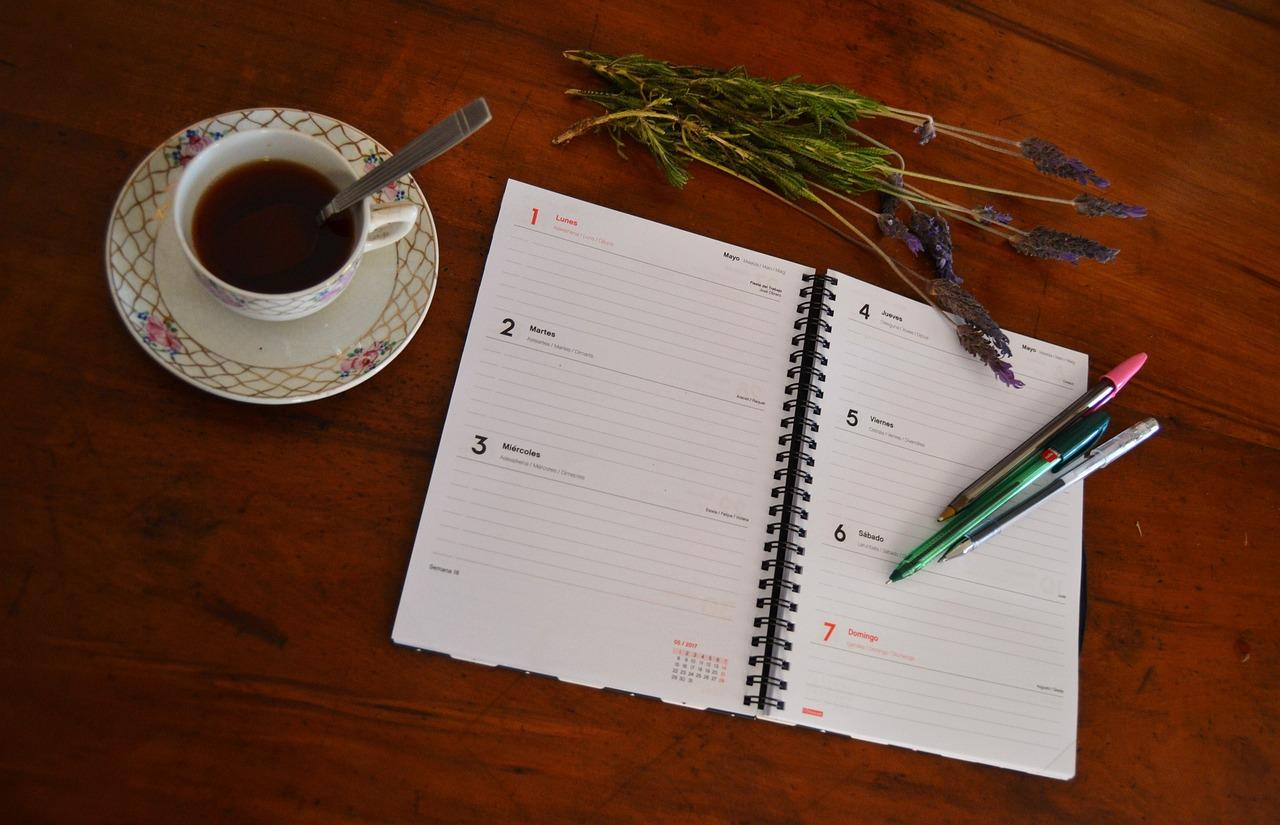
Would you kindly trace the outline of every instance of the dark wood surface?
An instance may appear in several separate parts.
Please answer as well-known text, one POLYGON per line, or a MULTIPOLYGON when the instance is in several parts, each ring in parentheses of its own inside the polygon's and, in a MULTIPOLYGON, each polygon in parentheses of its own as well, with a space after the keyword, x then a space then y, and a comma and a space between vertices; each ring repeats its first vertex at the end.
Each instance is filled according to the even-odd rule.
MULTIPOLYGON (((0 580, 0 808, 6 821, 522 821, 1259 822, 1280 819, 1280 567, 1274 535, 1280 484, 1277 302, 1277 7, 1263 0, 1028 4, 994 0, 851 4, 789 3, 188 2, 49 2, 0 4, 0 310, 4 365, 0 580), (1087 225, 1124 252, 1109 266, 1033 262, 973 233, 960 233, 958 266, 1005 326, 1088 352, 1099 367, 1146 349, 1152 361, 1111 408, 1120 425, 1153 414, 1166 430, 1149 445, 1088 483, 1085 525, 1090 604, 1080 668, 1078 777, 1065 783, 822 734, 693 711, 393 647, 389 632, 504 181, 508 176, 787 258, 832 265, 896 289, 875 259, 730 180, 701 171, 683 193, 666 186, 641 150, 624 163, 602 137, 553 148, 549 138, 592 109, 561 92, 592 81, 559 54, 582 47, 847 83, 890 102, 1010 136, 1042 135, 1077 150, 1114 182, 1113 195, 1151 208, 1148 220, 1087 225), (397 360, 358 390, 293 408, 254 407, 201 394, 160 369, 126 334, 106 292, 101 249, 109 208, 133 166, 178 128, 219 111, 257 105, 297 106, 345 119, 395 148, 455 106, 483 93, 496 117, 478 137, 418 175, 437 219, 443 253, 438 293, 424 327, 397 360)), ((1070 187, 945 142, 909 152, 915 166, 1068 195, 1070 187)), ((1081 221, 1030 208, 1021 214, 1080 227, 1081 221)), ((906 131, 875 123, 876 134, 909 144, 906 131)))

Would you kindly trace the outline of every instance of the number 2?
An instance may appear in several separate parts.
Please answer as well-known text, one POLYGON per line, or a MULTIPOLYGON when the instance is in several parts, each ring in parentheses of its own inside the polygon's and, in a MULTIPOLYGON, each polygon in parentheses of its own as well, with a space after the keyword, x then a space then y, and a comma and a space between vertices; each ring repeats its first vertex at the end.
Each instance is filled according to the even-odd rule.
POLYGON ((836 624, 829 622, 823 622, 823 624, 826 629, 826 631, 823 637, 823 641, 828 641, 836 627, 836 624))
POLYGON ((508 337, 512 337, 512 332, 514 328, 514 323, 513 319, 507 318, 502 319, 502 323, 506 325, 498 334, 508 337))

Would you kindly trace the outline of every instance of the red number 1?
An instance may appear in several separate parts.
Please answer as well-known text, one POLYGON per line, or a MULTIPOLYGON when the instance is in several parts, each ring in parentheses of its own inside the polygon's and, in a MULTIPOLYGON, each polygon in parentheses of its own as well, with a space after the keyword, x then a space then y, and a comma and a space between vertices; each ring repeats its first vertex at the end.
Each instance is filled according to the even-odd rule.
POLYGON ((532 214, 531 225, 536 225, 539 210, 536 208, 532 208, 532 214))
POLYGON ((828 641, 837 625, 830 622, 824 622, 823 624, 826 628, 826 632, 823 637, 823 641, 828 641))

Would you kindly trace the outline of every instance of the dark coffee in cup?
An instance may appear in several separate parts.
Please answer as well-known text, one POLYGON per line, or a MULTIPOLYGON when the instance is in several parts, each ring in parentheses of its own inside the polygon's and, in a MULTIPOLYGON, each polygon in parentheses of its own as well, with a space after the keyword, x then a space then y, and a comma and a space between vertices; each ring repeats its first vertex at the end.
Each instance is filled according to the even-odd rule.
POLYGON ((230 285, 259 294, 286 294, 308 289, 333 275, 354 253, 357 241, 357 225, 351 209, 319 225, 316 220, 318 213, 337 193, 339 187, 315 169, 287 160, 260 160, 233 167, 212 182, 198 200, 192 216, 191 235, 196 255, 207 270, 230 285))

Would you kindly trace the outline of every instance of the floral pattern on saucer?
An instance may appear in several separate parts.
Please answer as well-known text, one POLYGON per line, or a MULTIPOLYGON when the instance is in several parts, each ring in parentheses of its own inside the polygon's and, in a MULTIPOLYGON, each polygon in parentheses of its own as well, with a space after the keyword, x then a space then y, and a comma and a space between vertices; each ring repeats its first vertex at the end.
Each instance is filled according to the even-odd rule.
MULTIPOLYGON (((381 203, 392 203, 405 200, 407 196, 405 188, 397 181, 392 181, 373 195, 375 201, 381 203)), ((370 172, 385 160, 385 156, 380 154, 372 154, 365 157, 364 162, 364 174, 370 172)))
POLYGON ((387 354, 395 349, 399 342, 391 341, 375 341, 367 347, 356 347, 347 353, 347 357, 339 366, 340 377, 345 377, 362 374, 374 368, 387 354))
POLYGON ((171 359, 183 352, 183 345, 177 336, 178 328, 173 322, 162 320, 152 312, 142 311, 136 315, 142 326, 141 333, 142 341, 154 349, 166 353, 171 359))
MULTIPOLYGON (((348 160, 357 175, 391 157, 388 149, 361 131, 334 118, 295 109, 272 108, 232 111, 188 126, 160 145, 134 171, 121 192, 112 213, 106 241, 106 269, 113 301, 134 338, 157 362, 186 382, 223 397, 254 403, 287 404, 323 398, 356 386, 386 366, 420 327, 433 297, 438 268, 438 250, 434 222, 421 190, 408 174, 376 195, 381 202, 405 201, 420 206, 418 225, 394 246, 394 264, 383 257, 389 293, 384 306, 367 303, 369 323, 361 320, 358 328, 335 327, 329 353, 304 364, 251 363, 230 356, 189 333, 191 327, 167 305, 157 273, 157 242, 162 230, 170 234, 170 196, 187 163, 205 148, 232 132, 263 128, 295 130, 326 141, 348 160)), ((280 323, 303 322, 249 321, 278 331, 280 323)), ((326 306, 315 318, 334 310, 326 306)))

